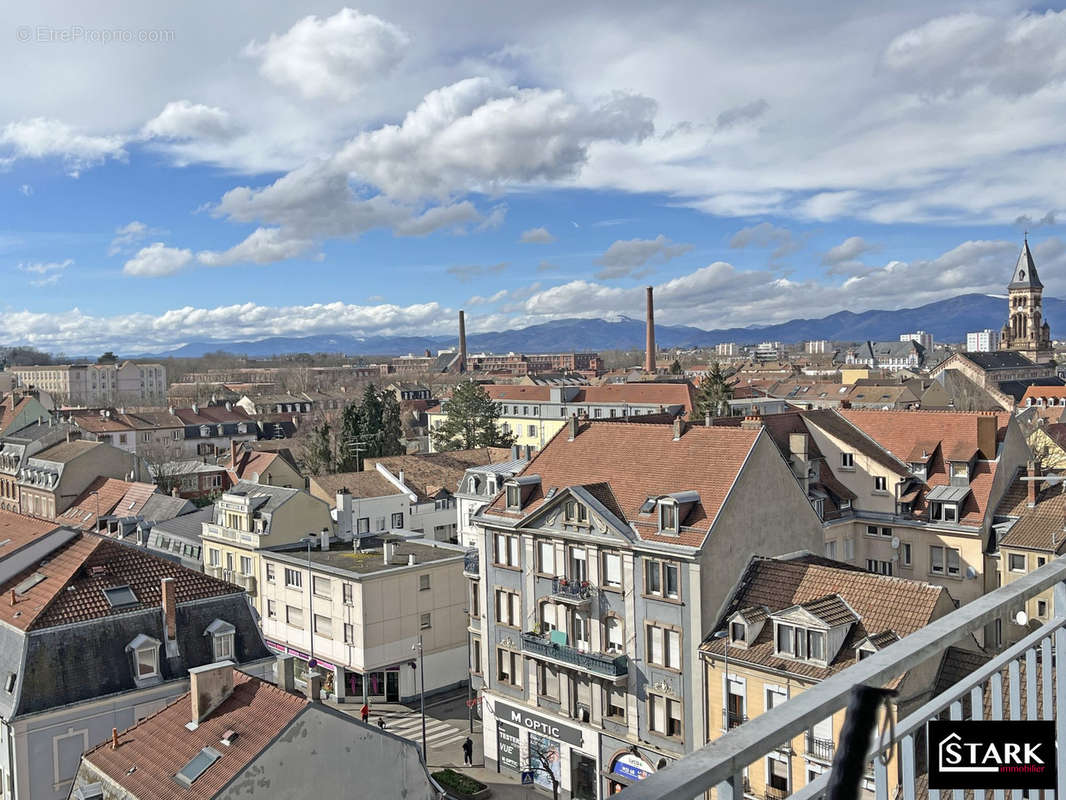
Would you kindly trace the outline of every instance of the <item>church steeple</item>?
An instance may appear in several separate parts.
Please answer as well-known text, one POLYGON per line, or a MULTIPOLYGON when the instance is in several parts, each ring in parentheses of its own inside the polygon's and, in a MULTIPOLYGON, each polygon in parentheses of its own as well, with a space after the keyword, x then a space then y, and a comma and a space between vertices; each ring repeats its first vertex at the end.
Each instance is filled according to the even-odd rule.
POLYGON ((1040 280, 1037 271, 1026 237, 1009 285, 1007 290, 1016 289, 1042 289, 1043 285, 1040 280))

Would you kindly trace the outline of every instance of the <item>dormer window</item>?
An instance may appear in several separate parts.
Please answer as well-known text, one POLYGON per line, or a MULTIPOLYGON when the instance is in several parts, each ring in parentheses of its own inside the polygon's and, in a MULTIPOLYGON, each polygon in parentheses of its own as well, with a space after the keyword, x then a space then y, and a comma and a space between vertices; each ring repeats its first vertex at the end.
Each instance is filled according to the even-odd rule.
POLYGON ((234 648, 235 628, 232 624, 220 619, 215 619, 205 630, 204 635, 211 637, 213 657, 214 662, 234 659, 234 648))
POLYGON ((587 524, 588 520, 588 511, 586 506, 574 500, 570 500, 565 503, 564 508, 564 521, 579 524, 587 524))
POLYGON ((747 628, 744 622, 735 621, 730 624, 730 641, 734 644, 746 642, 747 628))
POLYGON ((956 462, 954 461, 950 463, 950 473, 952 478, 962 478, 969 479, 969 464, 966 462, 956 462))
POLYGON ((159 658, 160 642, 141 633, 127 645, 126 651, 132 653, 135 683, 159 677, 159 658))
POLYGON ((519 486, 515 485, 506 485, 506 505, 509 510, 520 510, 521 506, 521 491, 519 486))
POLYGON ((662 532, 677 533, 678 527, 677 510, 677 506, 675 502, 671 500, 664 500, 659 502, 659 527, 662 532))
POLYGON ((780 656, 785 656, 803 660, 825 661, 825 632, 784 624, 778 622, 775 638, 775 653, 780 656))
POLYGON ((854 469, 854 454, 850 452, 841 452, 841 467, 845 469, 854 469))

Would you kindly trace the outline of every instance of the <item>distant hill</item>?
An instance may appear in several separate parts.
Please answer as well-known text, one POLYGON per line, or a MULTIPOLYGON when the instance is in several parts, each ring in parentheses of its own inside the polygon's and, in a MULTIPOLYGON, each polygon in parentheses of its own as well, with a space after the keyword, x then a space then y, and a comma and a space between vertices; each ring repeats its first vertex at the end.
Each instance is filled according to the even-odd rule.
MULTIPOLYGON (((731 341, 746 345, 766 340, 789 342, 821 339, 840 341, 897 340, 900 334, 922 329, 931 333, 937 341, 962 342, 969 331, 1001 328, 1006 318, 1006 299, 979 294, 968 294, 914 308, 894 310, 872 310, 856 313, 846 311, 815 319, 797 319, 775 325, 709 330, 686 326, 656 325, 656 342, 661 348, 704 346, 731 341)), ((472 352, 563 352, 579 350, 637 349, 644 347, 644 321, 623 317, 616 320, 588 319, 563 319, 515 330, 468 335, 468 349, 472 352)), ((353 355, 422 353, 456 345, 455 336, 422 337, 317 335, 305 337, 275 337, 252 341, 217 341, 195 342, 156 356, 197 357, 218 350, 258 357, 298 352, 327 352, 353 355)), ((1045 314, 1054 335, 1066 336, 1066 300, 1044 298, 1045 314)))

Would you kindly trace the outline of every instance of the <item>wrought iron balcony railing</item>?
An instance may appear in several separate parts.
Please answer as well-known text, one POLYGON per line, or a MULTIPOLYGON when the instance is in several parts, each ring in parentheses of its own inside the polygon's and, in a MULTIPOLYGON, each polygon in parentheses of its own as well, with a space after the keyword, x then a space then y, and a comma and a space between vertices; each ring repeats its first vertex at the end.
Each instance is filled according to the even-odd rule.
POLYGON ((591 599, 596 589, 586 580, 578 580, 555 576, 552 580, 552 595, 557 599, 566 602, 583 602, 591 599))
MULTIPOLYGON (((617 800, 688 800, 715 788, 717 800, 738 800, 744 788, 743 770, 847 706, 854 685, 884 686, 906 672, 942 656, 947 649, 987 630, 998 620, 1007 629, 1018 608, 1050 589, 1054 590, 1054 613, 1044 625, 1024 633, 1024 637, 895 724, 895 740, 867 747, 867 742, 837 742, 834 749, 861 748, 872 767, 875 798, 890 798, 898 790, 902 800, 915 800, 925 754, 915 748, 929 720, 949 716, 954 719, 1055 719, 1057 741, 1066 741, 1066 669, 1059 669, 1066 652, 1066 558, 1059 558, 969 603, 798 694, 786 702, 732 730, 675 763, 622 790, 617 800), (892 760, 886 765, 878 755, 892 751, 892 760)), ((828 770, 788 796, 789 800, 823 800, 832 772, 828 770)), ((1066 797, 1066 769, 1058 769, 1056 797, 1066 797)))
POLYGON ((465 552, 464 557, 464 564, 463 573, 469 576, 477 576, 479 573, 479 552, 476 548, 465 552))
POLYGON ((745 715, 725 709, 724 708, 722 713, 723 719, 722 727, 727 730, 737 727, 747 721, 747 717, 745 715))
POLYGON ((628 674, 628 659, 626 655, 612 655, 581 651, 567 644, 552 642, 548 637, 534 633, 522 633, 523 650, 528 653, 545 657, 554 661, 584 669, 599 675, 611 678, 619 677, 628 674))
POLYGON ((833 740, 818 738, 809 733, 805 738, 805 752, 810 757, 825 761, 832 761, 835 747, 833 740))

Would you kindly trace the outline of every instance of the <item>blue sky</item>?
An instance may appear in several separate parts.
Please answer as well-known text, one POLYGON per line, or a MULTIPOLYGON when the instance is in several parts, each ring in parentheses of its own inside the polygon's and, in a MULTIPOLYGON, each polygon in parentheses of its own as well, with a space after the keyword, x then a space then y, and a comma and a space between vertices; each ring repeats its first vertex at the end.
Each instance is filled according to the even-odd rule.
POLYGON ((71 352, 156 351, 188 341, 324 334, 449 333, 457 308, 466 308, 472 330, 500 329, 574 316, 641 315, 642 285, 657 286, 658 320, 708 328, 769 323, 838 311, 911 306, 969 291, 1001 292, 1027 227, 1049 293, 1066 293, 1066 248, 1057 228, 1066 208, 1061 171, 1066 110, 1066 12, 1011 3, 901 3, 870 11, 848 4, 700 3, 498 4, 450 3, 281 4, 92 4, 52 3, 0 11, 13 42, 0 50, 5 89, 0 95, 0 342, 71 352))

